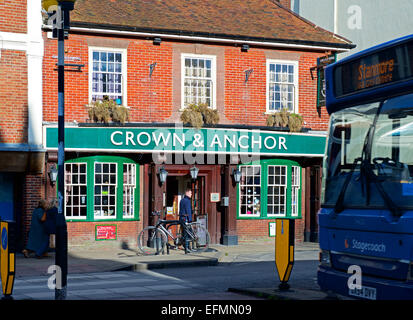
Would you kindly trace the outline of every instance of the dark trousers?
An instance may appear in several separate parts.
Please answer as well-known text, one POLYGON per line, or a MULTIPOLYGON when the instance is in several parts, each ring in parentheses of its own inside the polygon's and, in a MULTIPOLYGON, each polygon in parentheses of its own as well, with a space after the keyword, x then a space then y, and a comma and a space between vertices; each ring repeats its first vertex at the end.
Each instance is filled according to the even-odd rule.
POLYGON ((182 234, 183 244, 185 249, 188 249, 189 245, 189 237, 185 227, 184 226, 188 220, 189 219, 185 216, 180 216, 180 219, 179 219, 182 224, 181 229, 182 227, 182 234))

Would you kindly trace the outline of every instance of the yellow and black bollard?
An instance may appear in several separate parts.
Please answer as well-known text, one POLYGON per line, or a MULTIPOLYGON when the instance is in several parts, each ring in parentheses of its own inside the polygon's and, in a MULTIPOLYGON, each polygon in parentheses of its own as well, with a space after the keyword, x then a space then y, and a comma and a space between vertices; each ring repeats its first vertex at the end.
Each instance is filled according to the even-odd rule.
POLYGON ((15 274, 15 223, 10 221, 0 221, 1 245, 0 263, 1 267, 1 279, 3 295, 3 299, 12 299, 12 294, 14 282, 15 274))
POLYGON ((295 220, 291 219, 278 219, 276 222, 275 252, 275 261, 280 281, 279 290, 288 290, 290 286, 289 286, 288 282, 293 266, 294 262, 294 258, 295 224, 295 220))

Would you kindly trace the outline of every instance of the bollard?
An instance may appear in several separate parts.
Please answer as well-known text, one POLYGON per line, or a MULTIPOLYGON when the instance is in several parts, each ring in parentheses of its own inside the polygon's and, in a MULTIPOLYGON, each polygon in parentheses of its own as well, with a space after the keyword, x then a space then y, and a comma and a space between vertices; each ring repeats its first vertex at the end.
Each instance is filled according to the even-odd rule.
POLYGON ((1 280, 2 286, 3 296, 2 300, 13 300, 12 295, 15 276, 15 253, 16 249, 15 244, 15 240, 16 236, 15 231, 15 222, 9 221, 0 221, 1 245, 0 261, 1 269, 1 280))
POLYGON ((279 278, 280 282, 279 289, 282 290, 288 290, 290 287, 288 281, 290 277, 294 262, 295 225, 295 220, 291 219, 278 219, 276 223, 275 251, 275 260, 279 278))

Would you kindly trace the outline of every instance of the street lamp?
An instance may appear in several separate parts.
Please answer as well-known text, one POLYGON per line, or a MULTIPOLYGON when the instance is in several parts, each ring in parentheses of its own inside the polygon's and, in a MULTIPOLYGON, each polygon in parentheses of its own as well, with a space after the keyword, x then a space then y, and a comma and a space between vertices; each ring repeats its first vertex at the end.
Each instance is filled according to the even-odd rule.
POLYGON ((241 179, 242 174, 240 170, 237 168, 235 169, 234 170, 233 168, 232 173, 235 183, 239 183, 241 179))
POLYGON ((64 162, 65 158, 64 131, 64 70, 65 64, 64 41, 66 34, 70 28, 70 13, 74 8, 75 0, 42 0, 42 6, 50 15, 54 14, 48 10, 56 12, 56 21, 53 25, 53 36, 58 39, 58 129, 58 213, 56 217, 56 235, 55 264, 60 270, 61 281, 56 280, 55 297, 56 300, 65 300, 67 292, 67 273, 68 269, 67 252, 67 226, 63 211, 65 185, 64 187, 64 162))
POLYGON ((165 183, 168 175, 168 171, 165 170, 163 166, 162 168, 160 168, 158 173, 159 175, 159 177, 161 184, 165 183))
POLYGON ((194 165, 190 170, 190 174, 193 180, 196 180, 198 175, 199 169, 194 165))

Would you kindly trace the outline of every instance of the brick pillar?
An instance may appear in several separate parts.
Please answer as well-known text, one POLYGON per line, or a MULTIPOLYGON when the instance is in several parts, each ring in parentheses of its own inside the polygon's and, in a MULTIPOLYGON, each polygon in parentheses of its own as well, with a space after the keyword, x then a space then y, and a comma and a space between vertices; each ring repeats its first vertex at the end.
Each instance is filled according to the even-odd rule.
POLYGON ((24 246, 27 242, 28 234, 30 227, 32 214, 33 210, 37 207, 38 201, 44 197, 44 192, 43 177, 42 173, 37 175, 26 175, 23 180, 24 182, 23 187, 21 191, 23 193, 22 197, 23 201, 22 224, 22 229, 24 246))

